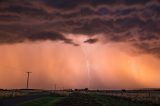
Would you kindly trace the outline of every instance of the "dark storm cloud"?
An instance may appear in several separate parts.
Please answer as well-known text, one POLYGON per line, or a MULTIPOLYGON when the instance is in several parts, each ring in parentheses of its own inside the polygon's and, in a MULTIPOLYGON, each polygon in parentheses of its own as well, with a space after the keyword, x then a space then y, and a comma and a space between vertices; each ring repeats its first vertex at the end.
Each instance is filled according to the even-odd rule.
POLYGON ((39 14, 43 15, 46 15, 47 14, 44 10, 40 9, 37 9, 33 7, 29 7, 17 6, 11 6, 7 8, 6 7, 3 11, 2 9, 1 12, 9 12, 22 14, 26 14, 35 15, 33 14, 39 15, 37 14, 41 15, 39 14))
POLYGON ((72 40, 68 39, 67 39, 62 35, 58 33, 54 32, 40 32, 38 33, 29 35, 28 38, 28 39, 33 41, 40 40, 63 40, 67 42, 70 42, 72 40))
POLYGON ((64 43, 73 44, 74 46, 78 46, 78 44, 74 43, 72 40, 67 38, 61 34, 56 32, 48 32, 42 31, 44 32, 39 32, 35 34, 31 34, 26 38, 29 40, 34 41, 38 41, 43 40, 41 41, 45 40, 60 41, 64 41, 64 43))
POLYGON ((91 38, 85 41, 84 42, 84 43, 88 43, 93 44, 97 42, 98 40, 99 39, 91 38))
MULTIPOLYGON (((124 42, 131 43, 135 47, 146 53, 150 53, 158 55, 160 53, 159 49, 160 45, 160 10, 160 4, 159 0, 31 0, 33 1, 25 0, 0 0, 0 43, 10 43, 23 42, 27 40, 33 41, 37 41, 48 40, 56 41, 60 40, 73 45, 78 46, 78 44, 73 43, 72 39, 68 39, 67 33, 77 34, 84 34, 87 36, 92 36, 98 34, 103 34, 107 41, 114 42, 124 42)), ((95 39, 89 39, 84 43, 96 43, 95 39)))
POLYGON ((1 35, 0 38, 0 43, 4 44, 5 43, 10 43, 8 44, 17 43, 21 43, 27 41, 43 41, 47 40, 56 41, 63 41, 64 43, 71 44, 75 46, 79 46, 77 44, 72 41, 72 40, 67 38, 61 34, 56 32, 45 32, 45 31, 34 33, 29 33, 29 32, 26 34, 22 32, 21 33, 19 32, 16 33, 15 31, 12 35, 12 33, 4 32, 1 31, 0 34, 1 35))
POLYGON ((10 21, 18 21, 19 17, 15 16, 7 15, 4 14, 3 16, 1 13, 0 17, 0 21, 4 22, 5 21, 9 22, 10 21))
POLYGON ((154 54, 155 56, 160 57, 160 43, 158 39, 157 41, 153 41, 149 43, 147 42, 136 43, 133 45, 140 49, 138 52, 139 53, 144 53, 142 54, 147 53, 154 54))
POLYGON ((110 5, 125 4, 131 5, 138 4, 142 4, 142 5, 147 3, 151 1, 152 0, 41 0, 43 1, 48 5, 52 6, 56 8, 62 9, 66 9, 75 8, 77 6, 81 5, 86 4, 94 6, 101 5, 110 5))

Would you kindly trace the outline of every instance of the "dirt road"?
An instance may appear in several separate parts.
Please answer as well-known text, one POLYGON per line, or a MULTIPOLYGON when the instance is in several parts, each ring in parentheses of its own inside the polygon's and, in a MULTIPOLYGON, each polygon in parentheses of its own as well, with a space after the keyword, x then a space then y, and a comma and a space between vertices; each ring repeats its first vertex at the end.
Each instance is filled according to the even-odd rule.
POLYGON ((33 95, 31 96, 24 96, 11 98, 2 100, 0 100, 0 106, 16 106, 18 104, 31 100, 45 96, 43 95, 33 95))

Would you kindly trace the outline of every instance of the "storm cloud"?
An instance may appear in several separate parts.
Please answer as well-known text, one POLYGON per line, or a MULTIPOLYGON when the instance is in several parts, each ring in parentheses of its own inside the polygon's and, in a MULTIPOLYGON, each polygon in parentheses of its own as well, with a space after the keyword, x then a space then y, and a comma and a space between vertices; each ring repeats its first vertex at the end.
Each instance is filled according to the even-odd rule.
MULTIPOLYGON (((66 43, 72 44, 76 46, 78 44, 68 37, 67 34, 72 34, 78 37, 78 34, 82 34, 90 37, 94 36, 98 34, 102 34, 107 41, 112 42, 126 42, 130 44, 139 49, 139 52, 146 53, 150 53, 155 55, 160 56, 160 20, 160 4, 159 0, 34 0, 30 1, 26 0, 0 0, 0 44, 9 43, 21 43, 29 40, 33 42, 36 41, 50 40, 55 41, 62 41, 66 43)), ((96 39, 90 39, 84 42, 87 43, 96 43, 97 41, 96 39)))
POLYGON ((93 38, 95 39, 91 38, 93 39, 89 39, 85 41, 84 42, 84 43, 88 43, 93 44, 97 42, 99 40, 97 39, 93 38))

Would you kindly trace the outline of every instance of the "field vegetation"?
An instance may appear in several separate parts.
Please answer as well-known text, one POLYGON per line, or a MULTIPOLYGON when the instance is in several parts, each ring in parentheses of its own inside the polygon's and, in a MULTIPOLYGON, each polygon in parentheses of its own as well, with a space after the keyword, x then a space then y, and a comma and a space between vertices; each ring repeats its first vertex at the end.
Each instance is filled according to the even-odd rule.
POLYGON ((98 91, 82 90, 60 91, 55 91, 27 90, 28 91, 24 90, 4 90, 0 92, 0 98, 1 96, 0 102, 0 106, 160 106, 160 98, 159 100, 160 94, 159 96, 160 92, 158 91, 149 91, 151 92, 145 91, 98 91))

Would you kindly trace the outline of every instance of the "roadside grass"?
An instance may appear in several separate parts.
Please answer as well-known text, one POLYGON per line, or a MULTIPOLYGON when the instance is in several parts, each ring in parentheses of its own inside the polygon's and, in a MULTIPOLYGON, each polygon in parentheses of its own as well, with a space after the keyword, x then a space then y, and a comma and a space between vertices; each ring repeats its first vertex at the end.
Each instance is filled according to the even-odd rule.
POLYGON ((148 102, 147 102, 143 101, 145 102, 131 101, 131 100, 119 97, 112 96, 106 95, 92 94, 90 95, 93 96, 98 103, 102 104, 102 106, 158 106, 158 105, 148 102))
POLYGON ((24 96, 28 95, 28 93, 21 92, 9 91, 0 91, 0 100, 3 99, 5 99, 17 97, 24 96))
POLYGON ((101 105, 94 100, 94 97, 91 97, 90 95, 82 93, 76 92, 74 92, 72 93, 65 98, 56 103, 56 106, 103 106, 101 105))
POLYGON ((26 102, 22 103, 16 106, 55 106, 55 103, 64 98, 65 97, 60 97, 46 96, 48 97, 44 97, 36 99, 26 102))
POLYGON ((71 105, 76 104, 76 106, 84 106, 87 104, 85 103, 90 104, 88 103, 93 104, 88 106, 160 106, 159 104, 153 104, 152 102, 146 101, 140 101, 134 100, 127 98, 115 96, 106 95, 102 94, 90 93, 89 94, 77 93, 70 94, 69 96, 56 94, 52 93, 51 94, 40 97, 36 99, 33 99, 29 101, 24 102, 16 106, 60 106, 73 106, 71 105))

